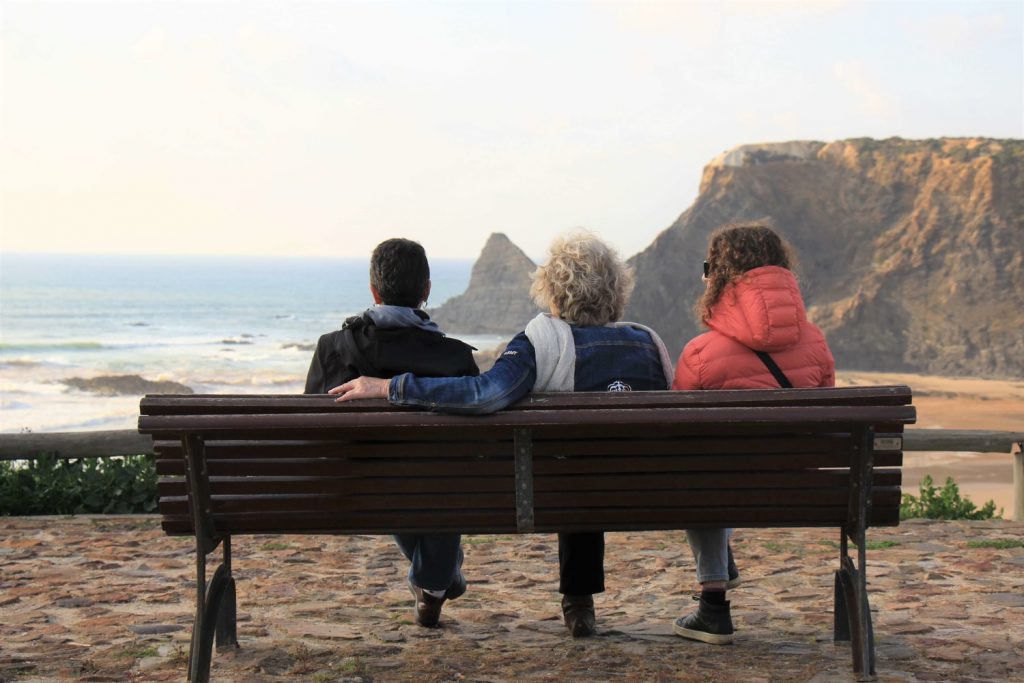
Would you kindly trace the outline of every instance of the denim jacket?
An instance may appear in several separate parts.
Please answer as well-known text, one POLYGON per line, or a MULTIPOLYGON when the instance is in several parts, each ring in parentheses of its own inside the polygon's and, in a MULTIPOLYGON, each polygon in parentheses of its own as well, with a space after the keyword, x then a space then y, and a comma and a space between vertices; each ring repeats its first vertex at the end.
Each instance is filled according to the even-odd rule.
MULTIPOLYGON (((395 405, 416 406, 439 412, 467 414, 485 414, 497 411, 521 399, 531 391, 537 378, 535 348, 522 331, 514 337, 491 369, 477 377, 428 378, 415 376, 409 373, 398 375, 390 382, 389 402, 395 405)), ((668 386, 657 346, 647 332, 631 327, 573 326, 572 331, 576 354, 574 381, 576 391, 666 390, 668 386)))

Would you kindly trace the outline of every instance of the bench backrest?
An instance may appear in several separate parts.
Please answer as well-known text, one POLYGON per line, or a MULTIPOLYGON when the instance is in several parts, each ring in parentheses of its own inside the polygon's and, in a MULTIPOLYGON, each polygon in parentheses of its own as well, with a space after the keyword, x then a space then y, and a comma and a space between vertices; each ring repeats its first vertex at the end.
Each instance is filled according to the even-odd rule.
POLYGON ((154 437, 163 529, 170 534, 192 534, 186 473, 187 449, 207 476, 213 520, 217 533, 390 533, 400 531, 460 531, 466 533, 504 533, 522 531, 679 529, 703 526, 845 526, 856 516, 850 482, 868 492, 870 525, 898 524, 903 426, 915 420, 908 387, 859 387, 837 389, 535 394, 507 410, 488 416, 455 416, 391 407, 381 400, 336 404, 332 397, 281 395, 155 395, 142 399, 139 431, 154 437))

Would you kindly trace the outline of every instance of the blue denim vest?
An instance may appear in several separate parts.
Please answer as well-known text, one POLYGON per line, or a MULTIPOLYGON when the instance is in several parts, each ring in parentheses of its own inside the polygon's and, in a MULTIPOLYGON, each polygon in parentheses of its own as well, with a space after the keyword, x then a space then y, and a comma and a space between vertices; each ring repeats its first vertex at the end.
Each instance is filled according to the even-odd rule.
MULTIPOLYGON (((485 414, 497 411, 519 400, 529 393, 536 381, 536 352, 525 333, 521 332, 513 338, 491 369, 477 377, 421 378, 408 373, 396 376, 390 385, 389 400, 394 405, 416 406, 440 412, 468 414, 485 414)), ((576 354, 574 381, 576 391, 597 391, 662 390, 669 389, 657 346, 647 332, 631 327, 573 326, 572 330, 576 354)))

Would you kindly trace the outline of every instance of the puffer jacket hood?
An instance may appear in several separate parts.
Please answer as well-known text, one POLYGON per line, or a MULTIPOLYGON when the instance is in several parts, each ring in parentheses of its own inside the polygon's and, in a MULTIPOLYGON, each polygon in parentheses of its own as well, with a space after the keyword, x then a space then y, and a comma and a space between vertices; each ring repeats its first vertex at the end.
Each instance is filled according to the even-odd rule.
POLYGON ((769 352, 779 351, 797 345, 800 341, 803 324, 807 322, 805 306, 794 275, 787 269, 775 266, 763 266, 749 271, 726 289, 712 309, 708 327, 752 349, 769 352))
POLYGON ((750 270, 732 286, 726 289, 713 308, 709 323, 710 330, 687 343, 677 365, 673 390, 775 388, 780 384, 753 350, 768 352, 796 388, 834 386, 834 360, 821 330, 807 319, 803 301, 793 274, 784 268, 770 266, 750 270))

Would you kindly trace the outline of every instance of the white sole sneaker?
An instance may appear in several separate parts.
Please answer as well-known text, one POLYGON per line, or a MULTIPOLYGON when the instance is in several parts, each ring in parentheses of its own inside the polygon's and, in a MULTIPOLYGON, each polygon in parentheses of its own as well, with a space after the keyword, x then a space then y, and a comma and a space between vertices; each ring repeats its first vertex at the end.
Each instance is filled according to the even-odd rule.
POLYGON ((733 634, 714 634, 702 631, 686 628, 680 625, 681 618, 673 623, 673 632, 677 635, 687 639, 696 640, 710 644, 719 645, 731 644, 734 638, 733 634))

